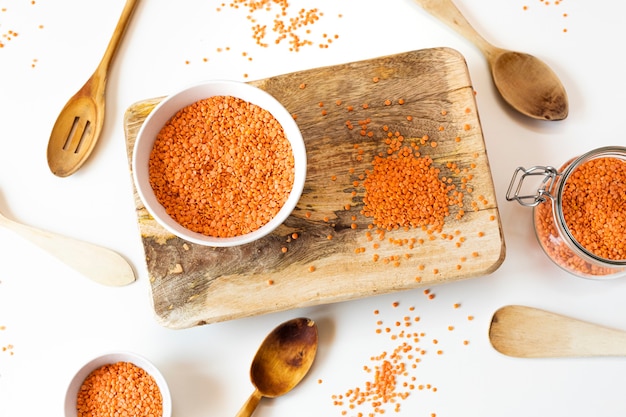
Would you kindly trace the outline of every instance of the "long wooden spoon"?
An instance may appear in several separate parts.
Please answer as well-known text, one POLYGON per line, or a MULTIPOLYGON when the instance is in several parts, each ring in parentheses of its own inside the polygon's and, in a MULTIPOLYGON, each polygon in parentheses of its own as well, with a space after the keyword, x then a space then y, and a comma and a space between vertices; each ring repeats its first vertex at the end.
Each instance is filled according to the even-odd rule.
POLYGON ((19 223, 9 219, 0 213, 0 225, 10 229, 38 246, 92 280, 101 284, 111 286, 121 286, 129 284, 135 281, 135 274, 129 263, 119 254, 109 249, 76 239, 56 234, 19 223))
POLYGON ((248 417, 252 415, 262 397, 277 397, 288 392, 296 386, 308 372, 316 355, 318 340, 317 326, 313 320, 306 318, 297 318, 283 323, 277 327, 268 335, 259 348, 253 360, 250 371, 250 377, 255 389, 253 393, 239 411, 236 417, 248 417))
POLYGON ((509 356, 525 358, 570 357, 613 356, 626 356, 626 332, 594 324, 531 307, 511 305, 503 307, 496 311, 492 319, 489 334, 491 343, 497 351, 509 356))
POLYGON ((493 80, 496 87, 505 101, 521 113, 532 118, 546 120, 561 120, 566 118, 568 114, 568 101, 566 92, 559 78, 547 64, 532 55, 507 50, 496 47, 480 36, 464 17, 451 0, 416 0, 424 9, 447 24, 478 47, 485 56, 490 66, 493 80))
POLYGON ((54 124, 49 141, 47 151, 47 158, 49 167, 52 173, 60 177, 66 177, 77 171, 85 162, 92 152, 100 135, 104 123, 105 107, 105 92, 108 70, 110 64, 124 33, 138 0, 127 0, 122 13, 103 57, 93 74, 80 90, 67 102, 54 124))

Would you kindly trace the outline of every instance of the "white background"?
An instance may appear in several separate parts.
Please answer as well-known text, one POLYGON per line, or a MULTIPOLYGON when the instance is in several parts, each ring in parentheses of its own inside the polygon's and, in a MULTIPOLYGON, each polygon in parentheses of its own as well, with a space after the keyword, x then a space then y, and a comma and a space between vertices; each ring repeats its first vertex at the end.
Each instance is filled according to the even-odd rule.
MULTIPOLYGON (((314 46, 290 53, 284 43, 263 49, 253 43, 245 9, 220 8, 220 0, 141 1, 111 69, 107 93, 107 115, 103 134, 91 159, 76 175, 61 179, 49 173, 45 151, 52 126, 65 101, 88 79, 101 58, 125 1, 0 0, 0 152, 0 210, 15 220, 110 247, 128 257, 138 272, 138 281, 124 288, 108 288, 92 283, 11 232, 0 229, 0 347, 10 347, 0 353, 0 417, 62 416, 64 393, 72 374, 86 361, 107 350, 131 350, 146 356, 161 369, 170 385, 176 417, 234 416, 253 389, 248 376, 250 362, 265 334, 282 321, 299 316, 311 317, 320 325, 320 347, 312 372, 295 390, 281 398, 261 401, 256 416, 340 416, 344 408, 333 405, 332 396, 363 385, 373 377, 363 371, 363 365, 376 366, 370 357, 395 348, 399 342, 375 333, 377 319, 392 323, 408 314, 421 316, 419 328, 429 339, 439 338, 444 355, 436 355, 433 345, 417 368, 409 371, 417 382, 436 386, 438 390, 415 390, 401 405, 402 416, 471 416, 584 415, 625 416, 623 397, 626 361, 619 358, 532 360, 504 357, 490 346, 487 333, 492 313, 503 305, 524 303, 613 327, 626 328, 626 280, 586 281, 563 272, 544 255, 534 238, 530 210, 504 200, 506 189, 516 166, 555 165, 601 145, 625 145, 621 41, 626 37, 625 3, 604 1, 458 0, 458 6, 486 39, 502 47, 530 53, 544 59, 562 79, 570 98, 570 116, 563 122, 532 121, 511 111, 495 92, 484 56, 471 44, 409 0, 317 0, 314 4, 324 15, 309 37, 319 43, 323 33, 340 35, 327 50, 314 46), (429 300, 418 290, 180 330, 168 330, 155 323, 134 209, 123 129, 123 111, 136 101, 167 94, 195 82, 217 77, 247 81, 309 68, 440 46, 453 47, 465 55, 473 83, 502 218, 507 251, 503 265, 491 275, 432 288, 437 298, 429 300), (254 60, 241 57, 247 51, 254 60)), ((310 2, 291 0, 290 12, 313 7, 310 2)), ((372 412, 368 405, 347 414, 372 412)))

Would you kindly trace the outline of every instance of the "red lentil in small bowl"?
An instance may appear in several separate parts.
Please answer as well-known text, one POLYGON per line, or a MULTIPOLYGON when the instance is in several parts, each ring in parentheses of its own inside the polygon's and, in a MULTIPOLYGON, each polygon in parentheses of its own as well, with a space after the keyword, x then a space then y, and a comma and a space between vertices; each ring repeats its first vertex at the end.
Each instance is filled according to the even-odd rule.
POLYGON ((138 417, 171 417, 172 411, 172 404, 168 385, 160 372, 150 361, 139 355, 128 352, 117 352, 102 355, 93 359, 80 368, 71 381, 66 392, 65 405, 65 417, 103 417, 128 415, 138 417))
POLYGON ((133 151, 132 168, 136 189, 149 214, 170 233, 188 241, 207 246, 222 247, 242 245, 260 239, 273 231, 285 221, 299 201, 305 183, 307 161, 305 145, 300 131, 291 114, 273 96, 261 89, 246 83, 231 81, 209 81, 189 87, 167 97, 156 106, 146 119, 138 133, 133 151))

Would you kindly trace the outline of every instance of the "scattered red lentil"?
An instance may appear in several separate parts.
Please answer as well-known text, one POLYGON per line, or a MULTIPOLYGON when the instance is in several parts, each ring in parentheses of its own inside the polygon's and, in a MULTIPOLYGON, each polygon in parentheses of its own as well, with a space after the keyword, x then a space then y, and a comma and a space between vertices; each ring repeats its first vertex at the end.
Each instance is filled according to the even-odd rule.
MULTIPOLYGON (((392 320, 394 330, 388 326, 384 326, 380 310, 375 308, 374 313, 376 317, 374 332, 378 336, 385 335, 393 345, 388 349, 383 350, 380 354, 369 356, 370 364, 366 364, 361 367, 367 377, 366 381, 360 386, 348 389, 340 394, 330 395, 333 405, 340 408, 341 415, 352 415, 358 417, 373 417, 385 414, 390 411, 402 412, 402 404, 407 401, 414 390, 423 391, 427 390, 433 393, 438 392, 438 388, 431 383, 417 383, 417 376, 412 374, 410 370, 415 370, 428 356, 428 350, 419 345, 425 341, 426 333, 408 329, 420 321, 420 317, 413 314, 407 316, 404 311, 400 310, 401 320, 392 320)), ((435 338, 431 339, 433 344, 438 345, 439 349, 431 352, 439 356, 443 355, 445 346, 449 341, 450 336, 446 336, 445 341, 435 338)), ((401 306, 399 302, 393 302, 390 307, 394 310, 401 306)), ((407 311, 414 312, 416 307, 410 306, 407 311)), ((458 343, 469 344, 468 339, 458 343)))
POLYGON ((10 344, 9 344, 2 346, 2 352, 5 352, 12 356, 14 355, 14 345, 10 344))
MULTIPOLYGON (((539 0, 540 3, 543 3, 544 6, 556 6, 560 5, 564 1, 560 0, 552 1, 539 0)), ((522 8, 523 11, 527 11, 531 8, 527 5, 523 5, 522 8)), ((569 15, 566 13, 561 14, 562 17, 566 17, 569 15)), ((567 32, 567 28, 563 28, 562 30, 563 32, 567 32)), ((533 8, 533 10, 540 10, 537 8, 533 8)))

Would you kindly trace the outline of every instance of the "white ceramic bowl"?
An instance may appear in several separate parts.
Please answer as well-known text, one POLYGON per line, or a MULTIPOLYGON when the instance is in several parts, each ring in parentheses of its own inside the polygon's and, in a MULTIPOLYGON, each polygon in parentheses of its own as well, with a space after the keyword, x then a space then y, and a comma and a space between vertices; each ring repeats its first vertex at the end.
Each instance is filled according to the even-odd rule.
POLYGON ((66 392, 65 405, 65 417, 77 417, 76 402, 79 390, 85 380, 91 372, 107 364, 114 364, 118 362, 129 362, 141 368, 153 377, 159 388, 162 398, 163 417, 171 417, 172 411, 172 403, 169 388, 165 379, 156 366, 142 356, 129 352, 117 352, 113 353, 108 353, 93 359, 80 368, 71 381, 66 392))
POLYGON ((207 246, 222 247, 235 246, 249 243, 269 234, 285 221, 297 204, 302 193, 306 177, 307 160, 305 147, 301 133, 291 114, 270 94, 254 86, 239 81, 206 81, 189 87, 167 97, 155 107, 144 122, 137 135, 132 157, 132 169, 135 185, 139 195, 147 210, 156 221, 172 234, 191 242, 207 246), (188 230, 167 214, 163 206, 159 203, 149 182, 148 165, 151 151, 157 135, 166 123, 181 109, 198 101, 213 96, 232 96, 254 104, 270 112, 283 128, 285 134, 291 145, 295 164, 294 183, 291 191, 285 203, 276 216, 267 223, 255 231, 239 236, 223 238, 209 236, 188 230))

